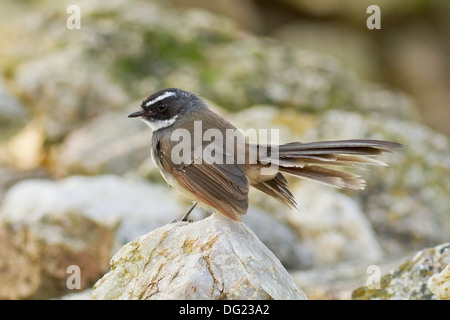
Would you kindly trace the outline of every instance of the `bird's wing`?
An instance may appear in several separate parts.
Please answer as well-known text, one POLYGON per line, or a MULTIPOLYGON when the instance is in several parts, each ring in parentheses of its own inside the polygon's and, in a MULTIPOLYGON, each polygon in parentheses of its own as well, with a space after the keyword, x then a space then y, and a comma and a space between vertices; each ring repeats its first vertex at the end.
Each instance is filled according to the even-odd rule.
MULTIPOLYGON (((226 153, 225 146, 221 144, 214 145, 214 142, 203 142, 201 146, 203 152, 207 146, 211 148, 216 146, 214 155, 217 157, 221 156, 224 161, 212 161, 215 159, 210 159, 210 152, 204 152, 201 160, 191 161, 187 163, 178 163, 181 161, 176 161, 171 154, 166 154, 162 149, 157 146, 155 155, 158 159, 165 171, 169 173, 181 188, 187 191, 197 200, 217 210, 228 217, 236 221, 241 221, 241 215, 246 213, 248 208, 248 198, 249 184, 242 165, 234 163, 230 164, 226 164, 226 158, 230 156, 226 153)), ((171 141, 170 137, 166 136, 159 142, 171 146, 166 150, 172 150, 178 142, 171 141)), ((190 153, 194 153, 193 148, 190 153)))

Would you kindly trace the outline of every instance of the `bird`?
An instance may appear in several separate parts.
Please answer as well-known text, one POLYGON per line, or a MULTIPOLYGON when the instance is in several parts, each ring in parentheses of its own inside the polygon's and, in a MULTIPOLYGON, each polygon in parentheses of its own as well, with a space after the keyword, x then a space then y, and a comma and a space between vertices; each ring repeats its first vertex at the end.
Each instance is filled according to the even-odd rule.
POLYGON ((365 188, 365 180, 359 175, 336 169, 336 167, 352 167, 362 165, 387 165, 372 157, 404 146, 400 143, 382 140, 360 139, 308 142, 293 142, 277 145, 248 142, 241 132, 223 117, 213 111, 203 99, 196 94, 177 88, 165 88, 150 95, 142 101, 139 111, 129 114, 128 118, 139 118, 152 129, 151 144, 151 156, 161 174, 168 184, 194 201, 180 221, 187 221, 190 214, 197 204, 210 208, 235 221, 241 221, 249 206, 249 190, 252 186, 291 208, 298 208, 297 202, 289 189, 286 175, 307 179, 338 188, 361 190, 365 188))

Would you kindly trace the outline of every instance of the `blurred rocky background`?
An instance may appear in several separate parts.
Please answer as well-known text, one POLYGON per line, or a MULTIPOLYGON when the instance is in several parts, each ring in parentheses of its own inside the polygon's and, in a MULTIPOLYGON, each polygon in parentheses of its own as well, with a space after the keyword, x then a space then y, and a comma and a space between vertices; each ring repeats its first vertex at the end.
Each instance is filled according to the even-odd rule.
MULTIPOLYGON (((422 299, 446 297, 441 289, 423 290, 432 276, 437 277, 448 266, 448 243, 450 236, 450 106, 450 45, 449 30, 450 2, 443 0, 418 1, 280 0, 195 0, 31 1, 3 1, 0 5, 0 226, 0 299, 52 299, 89 288, 108 271, 110 258, 124 244, 181 216, 190 203, 168 188, 150 161, 150 131, 141 123, 126 118, 148 94, 165 87, 178 87, 199 93, 239 128, 279 128, 282 142, 361 138, 387 139, 405 144, 406 148, 382 157, 389 167, 375 167, 359 172, 368 180, 365 192, 343 191, 299 180, 290 181, 301 212, 290 210, 255 191, 251 193, 251 208, 243 221, 280 260, 309 299, 330 299, 375 298, 399 298, 422 299), (405 277, 405 272, 389 272, 412 264, 411 270, 429 270, 426 278, 413 277, 413 285, 402 286, 403 295, 363 289, 376 266, 385 282, 396 283, 391 277, 405 277), (381 30, 368 30, 366 8, 373 3, 381 8, 381 30), (68 29, 69 5, 78 5, 81 15, 81 29, 68 29), (81 267, 80 289, 69 289, 70 265, 81 267), (439 262, 427 267, 430 260, 439 262)), ((194 211, 194 220, 205 217, 201 210, 194 211)))

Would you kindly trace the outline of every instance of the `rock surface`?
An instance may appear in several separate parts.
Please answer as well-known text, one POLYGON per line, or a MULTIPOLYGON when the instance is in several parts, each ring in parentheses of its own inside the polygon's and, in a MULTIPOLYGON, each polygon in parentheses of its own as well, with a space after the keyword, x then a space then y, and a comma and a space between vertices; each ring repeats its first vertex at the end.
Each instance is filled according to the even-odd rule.
POLYGON ((71 293, 68 294, 61 297, 56 298, 56 300, 92 300, 92 288, 89 288, 87 289, 71 293))
POLYGON ((374 274, 373 267, 376 266, 381 273, 387 272, 400 264, 403 259, 390 257, 387 259, 376 261, 364 261, 360 260, 354 261, 340 262, 316 267, 305 270, 296 271, 292 271, 291 274, 296 284, 300 287, 310 300, 348 300, 352 299, 352 294, 354 290, 364 283, 368 282, 374 274))
POLYGON ((103 274, 107 269, 114 242, 116 225, 97 221, 73 211, 54 212, 50 209, 34 215, 28 215, 26 211, 20 212, 13 207, 3 207, 0 211, 0 242, 2 246, 0 253, 0 299, 46 299, 56 297, 69 292, 74 282, 81 289, 88 287, 103 274), (75 274, 76 270, 80 271, 75 274))
POLYGON ((20 222, 24 219, 38 219, 47 212, 62 214, 66 212, 73 212, 100 221, 111 221, 120 222, 120 226, 116 233, 122 242, 127 242, 141 235, 181 216, 185 208, 173 200, 174 194, 170 193, 167 188, 159 185, 153 185, 140 181, 134 181, 111 175, 105 175, 96 177, 74 176, 54 182, 47 180, 29 180, 18 183, 5 196, 2 215, 7 216, 10 221, 16 221, 20 222))
MULTIPOLYGON (((118 240, 123 243, 128 242, 175 219, 179 219, 189 206, 178 200, 175 191, 161 185, 148 183, 140 179, 129 179, 111 175, 101 175, 96 177, 80 176, 73 176, 57 181, 52 181, 41 179, 29 180, 18 183, 8 192, 4 205, 4 214, 11 220, 21 220, 26 216, 30 217, 39 216, 45 212, 62 213, 69 211, 78 213, 95 220, 102 221, 114 220, 120 223, 117 232, 118 240)), ((312 255, 300 241, 294 230, 265 211, 251 206, 244 219, 248 225, 268 248, 273 251, 286 268, 303 269, 312 266, 312 255)), ((195 220, 206 217, 204 211, 200 208, 193 211, 191 217, 195 220)))
POLYGON ((150 157, 150 151, 151 133, 147 127, 132 121, 127 121, 126 115, 132 112, 138 108, 138 104, 136 101, 131 107, 128 112, 124 111, 120 112, 107 112, 87 122, 80 127, 69 134, 60 148, 57 163, 60 168, 72 174, 91 174, 112 173, 120 175, 128 171, 132 168, 138 168, 144 161, 150 157))
MULTIPOLYGON (((435 247, 419 251, 410 259, 380 279, 380 289, 370 289, 366 286, 358 288, 354 291, 352 296, 354 299, 395 300, 402 299, 415 300, 430 299, 435 300, 439 299, 427 286, 431 277, 436 275, 444 270, 450 263, 450 243, 445 243, 435 247)), ((438 290, 438 283, 441 284, 440 280, 431 280, 432 284, 432 288, 444 296, 448 293, 448 273, 444 272, 441 279, 443 279, 447 273, 447 280, 443 281, 442 285, 438 290)))
POLYGON ((243 223, 234 222, 218 214, 214 214, 207 218, 193 223, 180 222, 164 226, 125 245, 111 260, 111 271, 95 284, 93 294, 94 299, 140 299, 144 300, 155 299, 306 299, 305 295, 296 286, 291 277, 276 258, 243 223))
POLYGON ((123 90, 112 82, 106 74, 104 68, 84 57, 84 50, 72 49, 68 50, 61 50, 21 65, 15 75, 15 83, 19 90, 28 100, 32 101, 35 113, 39 116, 44 125, 46 137, 50 141, 56 141, 60 140, 71 131, 76 128, 79 123, 85 121, 91 117, 107 110, 112 110, 127 100, 123 90), (102 90, 93 90, 94 87, 102 87, 102 90), (67 76, 68 72, 71 76, 67 76))
POLYGON ((444 300, 450 300, 450 263, 441 273, 430 278, 428 282, 428 288, 437 296, 441 299, 444 300))
POLYGON ((307 245, 305 241, 300 240, 294 228, 288 225, 283 221, 277 219, 271 214, 261 209, 251 206, 248 211, 243 217, 243 221, 267 247, 271 251, 272 251, 281 262, 286 269, 291 270, 306 269, 311 267, 315 264, 314 257, 315 253, 313 252, 311 247, 307 245))
POLYGON ((448 138, 415 121, 406 121, 402 118, 391 117, 386 118, 375 112, 362 114, 340 110, 333 110, 325 113, 321 116, 315 127, 305 134, 305 141, 311 141, 322 140, 331 137, 335 139, 344 139, 352 137, 369 138, 381 138, 403 143, 406 147, 391 154, 385 155, 379 159, 388 163, 390 167, 371 167, 367 170, 357 172, 364 176, 367 182, 366 189, 360 192, 353 192, 351 197, 357 200, 369 219, 378 236, 378 239, 388 253, 397 253, 401 247, 414 251, 448 241, 448 236, 450 228, 450 216, 448 208, 450 207, 450 159, 448 151, 450 147, 450 142, 448 138))
POLYGON ((25 108, 7 89, 5 85, 4 81, 2 77, 0 77, 0 141, 4 140, 4 139, 9 137, 17 131, 29 120, 27 112, 25 108))
POLYGON ((381 258, 383 253, 370 223, 356 201, 332 188, 312 182, 306 181, 299 184, 292 190, 299 204, 300 212, 293 210, 286 210, 286 220, 300 236, 313 253, 316 266, 346 261, 367 260, 376 260, 381 258))

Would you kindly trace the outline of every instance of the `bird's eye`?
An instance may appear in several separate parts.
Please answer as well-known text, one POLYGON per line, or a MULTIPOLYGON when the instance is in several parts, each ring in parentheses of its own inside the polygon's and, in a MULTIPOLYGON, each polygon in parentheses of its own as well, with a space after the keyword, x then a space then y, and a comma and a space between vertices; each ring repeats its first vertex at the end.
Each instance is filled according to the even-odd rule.
POLYGON ((166 109, 166 105, 162 103, 158 103, 157 107, 159 111, 164 111, 166 109))

